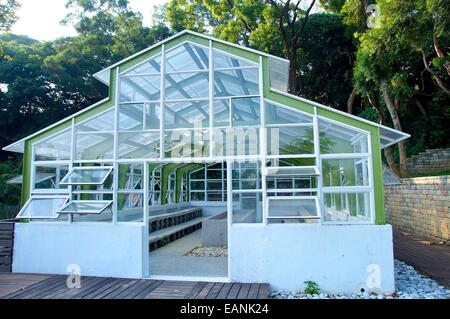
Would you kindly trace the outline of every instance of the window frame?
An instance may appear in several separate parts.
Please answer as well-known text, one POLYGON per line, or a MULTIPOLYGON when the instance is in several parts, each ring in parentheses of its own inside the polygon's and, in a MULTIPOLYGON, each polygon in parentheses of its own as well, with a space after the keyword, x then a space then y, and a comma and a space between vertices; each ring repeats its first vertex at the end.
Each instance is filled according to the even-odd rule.
POLYGON ((60 215, 58 208, 54 213, 54 215, 50 216, 27 217, 24 217, 23 214, 34 199, 65 199, 65 201, 62 205, 63 208, 66 205, 69 200, 70 196, 68 195, 31 195, 19 212, 16 217, 16 219, 31 219, 31 220, 35 219, 39 220, 40 219, 46 220, 51 219, 58 219, 60 215))
POLYGON ((114 166, 80 166, 78 167, 72 167, 64 178, 61 180, 60 185, 76 186, 79 185, 91 185, 100 186, 104 184, 106 180, 114 169, 114 166), (79 183, 72 182, 63 182, 66 180, 77 170, 84 171, 103 170, 107 171, 107 173, 100 182, 85 182, 82 183, 78 182, 79 183))

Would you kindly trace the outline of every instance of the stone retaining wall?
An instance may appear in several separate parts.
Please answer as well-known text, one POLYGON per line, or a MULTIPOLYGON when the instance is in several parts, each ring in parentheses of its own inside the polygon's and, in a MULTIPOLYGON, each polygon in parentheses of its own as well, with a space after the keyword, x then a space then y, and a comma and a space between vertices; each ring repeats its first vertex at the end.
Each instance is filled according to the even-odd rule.
POLYGON ((450 170, 450 148, 445 148, 441 149, 431 149, 408 158, 406 163, 407 169, 409 173, 430 173, 443 171, 450 170))
POLYGON ((450 208, 450 176, 437 176, 435 177, 427 177, 403 179, 404 183, 399 185, 385 185, 385 194, 386 216, 387 222, 393 225, 395 229, 434 240, 449 242, 450 208))

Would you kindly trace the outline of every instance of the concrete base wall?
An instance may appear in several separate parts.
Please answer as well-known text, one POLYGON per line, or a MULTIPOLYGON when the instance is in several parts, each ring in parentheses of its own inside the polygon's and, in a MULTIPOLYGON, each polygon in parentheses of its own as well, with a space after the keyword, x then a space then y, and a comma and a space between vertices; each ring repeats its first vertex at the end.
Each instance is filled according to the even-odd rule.
POLYGON ((146 263, 143 259, 143 226, 137 225, 93 223, 89 224, 81 223, 64 224, 58 223, 40 223, 34 222, 25 224, 16 224, 13 261, 13 272, 23 273, 68 274, 67 267, 71 265, 80 265, 81 275, 127 278, 141 278, 144 273, 146 263))
POLYGON ((230 230, 230 242, 229 247, 230 261, 229 266, 232 281, 270 283, 272 289, 290 291, 296 291, 303 290, 305 286, 304 281, 314 281, 318 284, 322 292, 335 293, 347 293, 360 292, 362 288, 368 291, 391 293, 395 290, 394 283, 392 229, 390 225, 376 226, 369 225, 359 226, 282 225, 256 226, 233 225, 230 230))

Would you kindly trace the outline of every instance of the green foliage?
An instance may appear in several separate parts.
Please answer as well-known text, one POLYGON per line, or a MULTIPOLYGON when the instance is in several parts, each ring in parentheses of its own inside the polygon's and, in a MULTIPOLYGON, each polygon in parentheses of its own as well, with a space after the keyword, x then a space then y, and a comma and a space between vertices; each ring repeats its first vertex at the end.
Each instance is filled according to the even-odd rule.
POLYGON ((20 4, 18 0, 4 0, 0 2, 0 31, 8 31, 17 20, 17 16, 16 13, 19 8, 20 8, 20 4))
POLYGON ((320 294, 320 289, 317 283, 313 281, 306 281, 304 282, 306 286, 303 293, 311 295, 316 295, 320 294))
POLYGON ((9 158, 9 159, 0 163, 0 219, 7 219, 15 217, 18 211, 19 207, 21 188, 20 190, 20 185, 14 184, 7 184, 7 181, 21 174, 21 161, 13 158, 9 158))

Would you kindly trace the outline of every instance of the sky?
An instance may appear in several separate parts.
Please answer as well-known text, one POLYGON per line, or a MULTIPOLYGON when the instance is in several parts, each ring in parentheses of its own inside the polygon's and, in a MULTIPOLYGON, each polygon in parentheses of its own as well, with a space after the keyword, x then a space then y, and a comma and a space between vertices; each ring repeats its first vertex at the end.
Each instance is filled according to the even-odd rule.
MULTIPOLYGON (((16 34, 25 35, 38 40, 53 40, 59 37, 77 35, 73 27, 60 25, 60 21, 64 18, 67 13, 65 6, 66 0, 19 0, 22 5, 18 12, 19 20, 13 27, 11 32, 16 34)), ((150 26, 153 9, 153 6, 166 2, 168 0, 129 0, 131 7, 135 10, 140 11, 143 15, 145 24, 150 26)))

